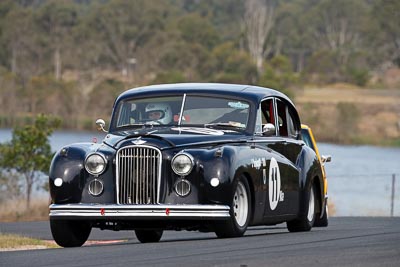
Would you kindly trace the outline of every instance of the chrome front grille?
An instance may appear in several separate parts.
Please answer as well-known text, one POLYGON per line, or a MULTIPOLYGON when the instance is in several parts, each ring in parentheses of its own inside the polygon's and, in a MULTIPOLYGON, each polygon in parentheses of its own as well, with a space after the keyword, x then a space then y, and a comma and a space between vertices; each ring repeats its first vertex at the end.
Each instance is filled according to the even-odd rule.
POLYGON ((144 146, 128 146, 120 149, 117 153, 116 161, 117 179, 117 192, 118 204, 157 204, 159 201, 159 194, 162 156, 160 151, 154 147, 144 146))

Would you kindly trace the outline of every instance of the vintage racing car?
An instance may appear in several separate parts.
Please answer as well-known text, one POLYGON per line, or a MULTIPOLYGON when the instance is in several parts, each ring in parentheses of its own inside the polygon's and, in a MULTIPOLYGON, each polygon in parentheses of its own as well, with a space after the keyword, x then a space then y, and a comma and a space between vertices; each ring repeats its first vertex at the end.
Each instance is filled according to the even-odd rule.
MULTIPOLYGON (((51 200, 49 217, 52 235, 57 244, 64 247, 80 246, 85 243, 93 227, 112 230, 134 230, 140 242, 158 242, 165 230, 191 230, 214 231, 218 237, 238 237, 244 234, 249 225, 271 225, 286 222, 289 231, 310 231, 316 219, 324 215, 325 200, 324 177, 318 155, 302 140, 300 118, 291 100, 283 94, 275 90, 254 86, 204 83, 149 86, 131 89, 121 94, 115 101, 109 128, 105 139, 100 143, 79 143, 66 146, 57 152, 52 161, 49 177, 51 200)), ((105 124, 102 119, 96 122, 104 130, 105 124)))
POLYGON ((301 130, 302 138, 306 144, 314 150, 320 162, 323 176, 324 187, 325 205, 322 212, 322 216, 320 217, 316 217, 316 219, 314 223, 314 226, 319 227, 324 227, 328 226, 328 185, 325 167, 325 163, 331 162, 331 156, 320 155, 317 145, 316 140, 311 129, 308 125, 302 124, 301 125, 301 130))

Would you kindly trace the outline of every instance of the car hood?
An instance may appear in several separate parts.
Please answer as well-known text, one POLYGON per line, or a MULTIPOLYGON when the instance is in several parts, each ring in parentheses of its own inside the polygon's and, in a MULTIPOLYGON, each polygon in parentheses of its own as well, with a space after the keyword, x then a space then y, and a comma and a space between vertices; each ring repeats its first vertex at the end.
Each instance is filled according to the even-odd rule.
POLYGON ((156 146, 161 149, 165 149, 175 147, 184 147, 198 145, 208 145, 220 143, 235 142, 245 142, 245 133, 229 130, 220 130, 207 128, 189 127, 167 127, 161 128, 150 128, 117 132, 107 135, 103 142, 107 145, 117 149, 124 146, 131 145, 151 145, 156 146))

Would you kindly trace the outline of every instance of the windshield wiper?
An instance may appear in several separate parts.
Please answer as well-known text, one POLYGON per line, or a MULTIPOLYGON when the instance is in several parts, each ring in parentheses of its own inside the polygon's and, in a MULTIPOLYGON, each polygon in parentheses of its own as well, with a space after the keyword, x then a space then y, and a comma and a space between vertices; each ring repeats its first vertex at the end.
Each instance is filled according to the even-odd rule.
POLYGON ((164 126, 159 123, 155 122, 146 122, 144 123, 135 123, 129 124, 118 126, 118 128, 131 128, 129 127, 136 128, 153 128, 155 126, 164 126))
POLYGON ((118 128, 122 128, 133 127, 142 127, 146 125, 142 123, 134 123, 132 124, 126 124, 118 126, 118 128))
POLYGON ((217 123, 212 123, 204 124, 204 127, 211 128, 225 128, 238 130, 242 131, 246 129, 240 125, 242 124, 238 123, 236 125, 232 123, 223 122, 219 122, 217 123))

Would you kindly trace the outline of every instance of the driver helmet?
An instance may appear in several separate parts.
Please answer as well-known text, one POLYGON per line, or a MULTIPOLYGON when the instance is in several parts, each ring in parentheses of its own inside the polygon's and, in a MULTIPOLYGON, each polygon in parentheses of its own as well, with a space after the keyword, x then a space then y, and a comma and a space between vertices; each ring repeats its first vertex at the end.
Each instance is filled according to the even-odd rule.
POLYGON ((145 110, 147 118, 153 121, 157 122, 161 124, 169 124, 172 120, 172 113, 170 105, 165 103, 151 103, 146 106, 145 110))

